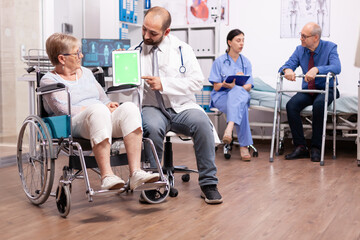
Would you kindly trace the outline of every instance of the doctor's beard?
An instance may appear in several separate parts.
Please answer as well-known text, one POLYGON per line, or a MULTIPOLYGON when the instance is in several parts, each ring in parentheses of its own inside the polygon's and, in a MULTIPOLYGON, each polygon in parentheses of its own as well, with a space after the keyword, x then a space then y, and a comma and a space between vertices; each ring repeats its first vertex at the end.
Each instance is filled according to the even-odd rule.
POLYGON ((144 44, 149 45, 153 45, 151 46, 158 45, 162 42, 164 35, 162 35, 160 39, 156 41, 154 41, 151 39, 145 39, 145 37, 143 34, 143 38, 144 44))

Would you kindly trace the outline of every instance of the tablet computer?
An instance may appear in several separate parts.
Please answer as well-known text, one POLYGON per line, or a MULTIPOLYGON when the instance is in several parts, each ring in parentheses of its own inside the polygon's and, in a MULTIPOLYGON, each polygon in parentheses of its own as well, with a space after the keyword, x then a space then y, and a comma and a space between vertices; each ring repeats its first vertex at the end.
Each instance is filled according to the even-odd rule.
POLYGON ((249 75, 231 75, 227 77, 225 81, 227 83, 232 83, 235 78, 235 84, 241 86, 243 86, 250 77, 249 75))
POLYGON ((112 58, 113 86, 117 86, 126 84, 139 85, 141 84, 140 53, 138 50, 133 50, 129 51, 112 51, 112 58))

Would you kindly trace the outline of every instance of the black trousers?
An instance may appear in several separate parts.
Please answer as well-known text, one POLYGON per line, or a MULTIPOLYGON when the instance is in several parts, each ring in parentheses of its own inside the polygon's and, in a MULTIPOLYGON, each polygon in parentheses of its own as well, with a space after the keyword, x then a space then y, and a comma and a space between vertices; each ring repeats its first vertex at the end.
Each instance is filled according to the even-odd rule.
MULTIPOLYGON (((288 120, 291 130, 293 141, 295 147, 301 145, 306 145, 306 141, 304 135, 303 127, 301 118, 300 113, 304 108, 310 105, 313 105, 312 114, 313 112, 312 127, 312 134, 311 147, 315 147, 321 150, 322 137, 324 114, 325 94, 315 94, 303 93, 299 92, 292 97, 286 106, 288 120)), ((329 89, 328 105, 330 105, 334 98, 333 92, 333 88, 329 89)), ((336 99, 340 95, 338 90, 336 88, 336 99)))

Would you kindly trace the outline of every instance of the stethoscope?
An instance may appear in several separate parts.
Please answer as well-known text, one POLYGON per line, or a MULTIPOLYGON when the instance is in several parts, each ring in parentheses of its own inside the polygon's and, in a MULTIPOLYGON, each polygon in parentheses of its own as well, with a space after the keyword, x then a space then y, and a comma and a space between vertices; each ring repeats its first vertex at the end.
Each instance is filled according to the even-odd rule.
MULTIPOLYGON (((231 61, 230 61, 228 52, 226 52, 227 57, 224 61, 223 64, 224 64, 228 63, 229 67, 231 65, 231 61)), ((242 66, 243 72, 244 70, 244 66, 243 59, 241 55, 242 54, 239 54, 242 66)))
MULTIPOLYGON (((227 50, 226 53, 227 57, 223 62, 223 64, 229 63, 228 64, 230 68, 231 63, 227 50)), ((244 67, 243 59, 240 53, 239 56, 241 61, 242 67, 242 71, 246 71, 244 69, 244 67)), ((221 73, 221 77, 224 78, 226 78, 226 75, 221 73)))
MULTIPOLYGON (((181 59, 181 66, 179 68, 179 72, 181 73, 185 73, 186 71, 186 67, 184 66, 183 59, 182 50, 182 46, 179 46, 180 55, 181 59)), ((142 46, 141 46, 143 43, 143 41, 141 41, 140 44, 135 47, 135 50, 139 49, 140 53, 142 52, 142 46)))

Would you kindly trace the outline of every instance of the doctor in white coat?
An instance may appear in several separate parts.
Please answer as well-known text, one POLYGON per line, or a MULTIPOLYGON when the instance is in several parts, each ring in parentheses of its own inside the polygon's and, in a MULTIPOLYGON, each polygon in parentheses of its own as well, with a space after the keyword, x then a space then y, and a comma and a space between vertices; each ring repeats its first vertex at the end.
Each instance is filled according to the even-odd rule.
POLYGON ((217 170, 215 163, 215 137, 218 138, 210 120, 202 108, 196 103, 195 92, 202 90, 204 77, 201 71, 199 64, 191 47, 170 34, 171 15, 166 9, 159 7, 153 7, 145 14, 142 28, 143 42, 138 47, 141 51, 141 64, 142 78, 144 79, 143 92, 143 120, 144 136, 148 137, 153 140, 160 160, 162 158, 164 137, 168 131, 179 133, 192 137, 193 141, 199 174, 199 184, 202 191, 201 195, 207 204, 217 204, 222 202, 222 198, 217 188, 218 180, 216 176, 217 170), (158 102, 163 100, 163 104, 158 102))

